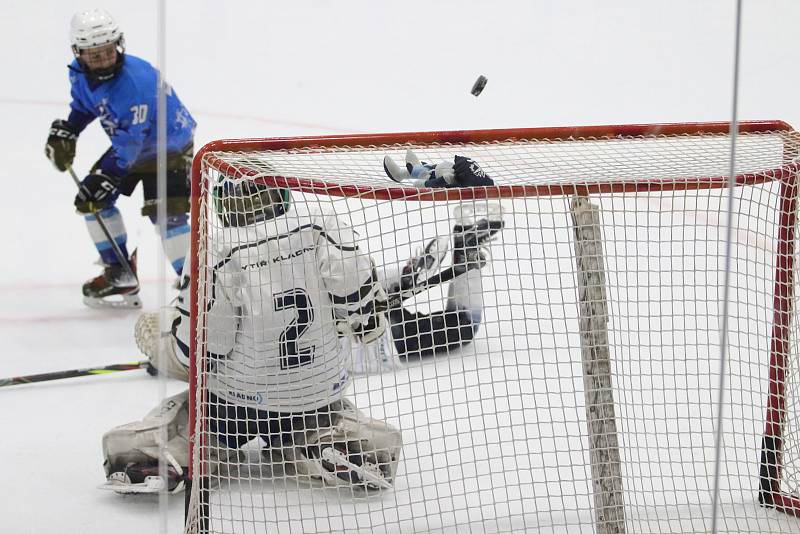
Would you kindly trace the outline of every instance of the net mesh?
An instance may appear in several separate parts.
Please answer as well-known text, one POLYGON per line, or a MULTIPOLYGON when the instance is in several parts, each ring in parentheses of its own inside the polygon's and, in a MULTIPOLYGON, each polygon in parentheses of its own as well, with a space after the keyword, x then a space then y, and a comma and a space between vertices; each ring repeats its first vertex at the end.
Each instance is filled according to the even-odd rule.
POLYGON ((711 528, 718 376, 726 372, 727 390, 721 456, 720 529, 727 532, 797 532, 800 520, 758 504, 759 487, 791 508, 800 491, 800 426, 798 419, 797 321, 793 314, 795 176, 800 136, 789 129, 762 129, 737 136, 727 368, 719 369, 726 242, 731 137, 720 133, 499 138, 495 140, 418 142, 413 135, 390 142, 299 140, 279 147, 269 142, 248 150, 206 150, 200 156, 194 236, 197 291, 194 475, 188 531, 230 532, 705 532, 711 528), (498 187, 434 191, 391 182, 382 170, 385 155, 402 164, 409 149, 426 162, 451 161, 456 153, 476 160, 498 187), (222 183, 243 180, 291 193, 284 215, 234 227, 216 212, 222 183), (582 288, 572 201, 576 193, 586 197, 598 213, 596 263, 605 283, 601 293, 582 288), (592 463, 604 460, 592 425, 598 411, 585 392, 593 387, 603 390, 616 436, 601 443, 618 451, 619 464, 594 473, 592 463), (621 489, 621 520, 598 514, 598 472, 610 473, 621 489), (602 352, 587 339, 600 339, 607 366, 605 386, 586 378, 587 356, 602 352), (409 289, 442 271, 455 277, 409 296, 409 289), (414 269, 426 252, 446 249, 431 270, 414 269), (608 316, 591 322, 581 314, 596 303, 608 316), (370 344, 361 341, 378 332, 376 315, 387 331, 370 344), (586 324, 604 324, 602 335, 586 332, 586 324))

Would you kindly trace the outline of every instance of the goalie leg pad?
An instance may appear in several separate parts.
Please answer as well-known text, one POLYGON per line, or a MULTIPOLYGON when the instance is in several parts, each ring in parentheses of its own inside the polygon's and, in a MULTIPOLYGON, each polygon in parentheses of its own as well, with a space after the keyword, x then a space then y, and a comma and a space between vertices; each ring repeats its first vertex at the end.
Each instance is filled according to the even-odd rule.
POLYGON ((294 446, 283 454, 285 459, 291 458, 294 470, 299 477, 320 480, 327 485, 350 488, 361 491, 388 489, 392 487, 396 474, 402 446, 402 436, 398 430, 384 422, 372 419, 356 409, 349 400, 344 399, 331 407, 331 425, 296 433, 294 446))
POLYGON ((150 493, 159 491, 164 484, 160 479, 156 480, 148 477, 158 477, 157 468, 161 438, 161 425, 167 425, 166 460, 169 464, 167 487, 173 491, 180 491, 183 487, 183 481, 188 463, 188 391, 166 399, 139 421, 116 427, 104 434, 102 441, 104 465, 107 481, 101 488, 114 490, 120 493, 150 493))

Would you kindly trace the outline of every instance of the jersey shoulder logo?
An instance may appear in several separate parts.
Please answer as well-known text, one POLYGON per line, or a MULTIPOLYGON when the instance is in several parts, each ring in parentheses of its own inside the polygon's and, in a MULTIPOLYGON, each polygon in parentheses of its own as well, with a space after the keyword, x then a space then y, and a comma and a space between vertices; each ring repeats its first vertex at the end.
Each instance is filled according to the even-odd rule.
POLYGON ((175 113, 175 121, 180 127, 184 129, 188 129, 193 127, 193 122, 188 112, 185 107, 180 107, 175 113))
POLYGON ((480 178, 484 178, 486 177, 486 173, 485 172, 478 164, 473 161, 473 162, 470 163, 469 168, 470 166, 470 171, 476 176, 480 178))
POLYGON ((103 128, 109 136, 115 135, 116 131, 119 127, 118 120, 113 115, 109 107, 108 98, 104 97, 98 102, 96 106, 98 113, 98 118, 103 128))

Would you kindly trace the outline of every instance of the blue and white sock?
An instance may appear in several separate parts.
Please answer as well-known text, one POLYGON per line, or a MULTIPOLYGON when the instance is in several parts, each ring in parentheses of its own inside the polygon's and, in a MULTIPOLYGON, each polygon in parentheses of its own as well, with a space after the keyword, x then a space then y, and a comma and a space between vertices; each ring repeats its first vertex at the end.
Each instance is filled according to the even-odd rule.
POLYGON ((189 249, 190 239, 190 227, 188 223, 188 214, 180 214, 167 217, 166 234, 162 244, 165 253, 175 272, 179 275, 182 273, 183 266, 185 262, 185 257, 189 249))
MULTIPOLYGON (((110 242, 101 228, 94 214, 87 214, 84 217, 90 235, 100 255, 101 259, 106 265, 119 264, 120 261, 114 251, 110 242)), ((99 213, 109 232, 127 259, 128 255, 126 246, 127 236, 126 229, 119 210, 115 207, 111 207, 100 211, 99 213)))

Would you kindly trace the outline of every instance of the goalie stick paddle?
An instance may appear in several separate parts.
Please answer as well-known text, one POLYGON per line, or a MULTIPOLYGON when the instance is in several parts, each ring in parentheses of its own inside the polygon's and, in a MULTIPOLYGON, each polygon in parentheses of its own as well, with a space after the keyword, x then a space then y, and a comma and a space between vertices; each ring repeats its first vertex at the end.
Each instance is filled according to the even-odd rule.
MULTIPOLYGON (((136 289, 139 290, 139 285, 138 278, 132 268, 128 260, 122 252, 115 240, 108 229, 99 212, 95 212, 94 215, 102 231, 109 242, 113 251, 120 263, 126 271, 136 282, 136 289)), ((67 169, 78 189, 82 186, 80 181, 71 165, 67 165, 67 169)))
POLYGON ((400 306, 402 302, 418 294, 428 290, 436 286, 447 282, 465 273, 469 270, 466 265, 459 265, 450 267, 441 271, 435 275, 407 290, 390 294, 385 304, 385 310, 381 305, 377 311, 384 311, 394 309, 400 306))
POLYGON ((149 359, 137 362, 116 364, 100 367, 95 367, 52 372, 8 378, 0 379, 0 387, 17 385, 56 380, 67 378, 96 375, 109 374, 114 372, 125 371, 147 368, 149 364, 149 359))

